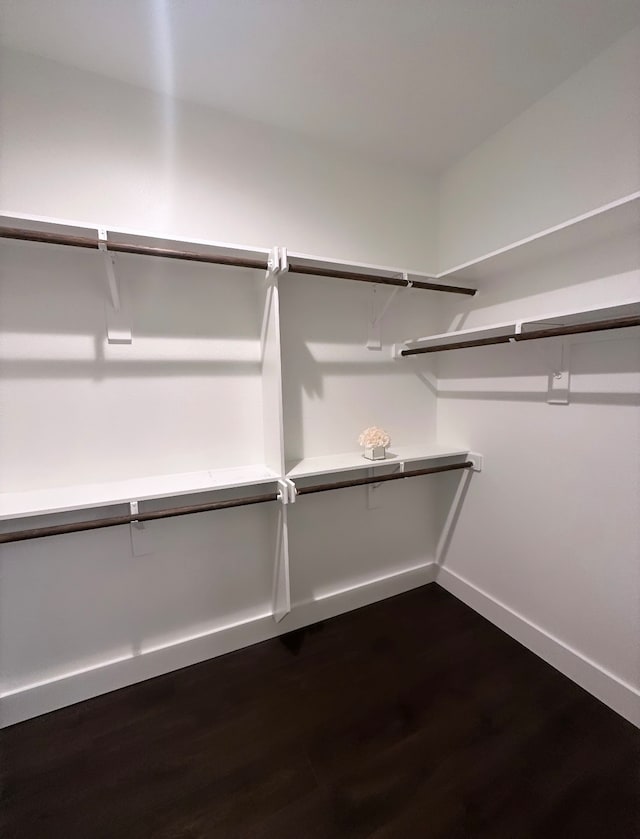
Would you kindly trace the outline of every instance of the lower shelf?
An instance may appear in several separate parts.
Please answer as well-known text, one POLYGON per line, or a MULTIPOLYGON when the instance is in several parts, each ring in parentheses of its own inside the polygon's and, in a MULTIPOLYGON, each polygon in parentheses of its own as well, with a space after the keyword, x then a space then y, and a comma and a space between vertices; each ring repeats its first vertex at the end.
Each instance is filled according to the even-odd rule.
POLYGON ((11 519, 128 503, 134 500, 140 501, 193 494, 203 492, 276 482, 280 478, 263 464, 246 466, 130 479, 119 481, 59 487, 49 489, 0 494, 0 520, 11 519))
POLYGON ((287 462, 287 477, 293 479, 303 477, 395 465, 402 463, 430 460, 464 455, 468 454, 468 449, 454 448, 436 445, 429 445, 417 446, 393 447, 384 460, 372 461, 365 458, 358 452, 353 452, 306 458, 296 461, 287 462))

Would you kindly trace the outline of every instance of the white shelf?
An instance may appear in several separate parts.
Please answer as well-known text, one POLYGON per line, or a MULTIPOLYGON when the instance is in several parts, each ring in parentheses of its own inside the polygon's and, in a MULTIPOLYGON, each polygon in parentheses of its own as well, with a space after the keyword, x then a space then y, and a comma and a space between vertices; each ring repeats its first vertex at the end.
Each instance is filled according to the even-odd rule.
POLYGON ((515 335, 519 324, 524 332, 552 326, 570 325, 608 319, 640 315, 640 299, 627 299, 612 305, 581 310, 557 312, 519 321, 511 321, 433 335, 407 341, 394 347, 393 354, 398 357, 402 349, 425 347, 434 347, 460 341, 515 335))
POLYGON ((29 215, 9 211, 0 213, 0 226, 23 228, 31 231, 85 238, 97 239, 97 232, 100 227, 106 228, 108 241, 115 243, 140 245, 151 247, 184 250, 192 250, 202 254, 252 259, 268 259, 271 249, 195 238, 189 239, 131 228, 117 228, 102 224, 65 220, 50 217, 29 215))
POLYGON ((634 192, 618 200, 537 233, 531 236, 439 273, 437 279, 454 281, 478 282, 496 275, 516 271, 539 260, 579 248, 610 237, 640 229, 640 192, 634 192))
POLYGON ((287 477, 293 479, 311 476, 358 470, 411 462, 429 460, 464 455, 468 455, 468 449, 458 449, 435 445, 392 447, 385 460, 373 461, 366 459, 359 451, 324 456, 307 458, 297 461, 291 461, 287 463, 287 477))
MULTIPOLYGON (((384 278, 402 278, 406 272, 408 280, 430 282, 437 282, 437 274, 430 272, 425 272, 361 262, 353 262, 327 257, 319 257, 303 253, 288 251, 287 256, 289 260, 297 265, 313 268, 371 274, 384 278)), ((291 273, 295 274, 295 270, 291 269, 291 273)))
POLYGON ((121 504, 136 500, 140 501, 193 494, 203 492, 270 483, 278 480, 278 476, 262 464, 250 466, 139 478, 96 484, 78 485, 22 492, 0 494, 0 520, 4 520, 69 511, 121 504))

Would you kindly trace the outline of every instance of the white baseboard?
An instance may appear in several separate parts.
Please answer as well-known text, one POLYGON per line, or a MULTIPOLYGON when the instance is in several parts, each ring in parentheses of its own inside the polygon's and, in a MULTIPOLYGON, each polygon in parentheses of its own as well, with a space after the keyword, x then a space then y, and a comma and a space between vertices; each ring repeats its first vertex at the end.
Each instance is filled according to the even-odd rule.
POLYGON ((417 567, 394 573, 383 578, 368 581, 318 599, 298 603, 281 623, 276 624, 271 616, 262 614, 199 636, 99 665, 95 667, 20 688, 4 695, 0 703, 0 727, 5 727, 75 703, 233 651, 410 590, 434 581, 628 720, 640 728, 640 691, 530 621, 453 571, 429 562, 417 567))
POLYGON ((231 625, 214 629, 206 634, 103 663, 97 666, 22 687, 4 694, 0 701, 0 727, 5 727, 69 705, 239 649, 407 591, 434 581, 436 566, 434 562, 427 562, 419 566, 393 573, 381 578, 367 581, 317 599, 295 604, 290 614, 277 625, 271 615, 262 614, 231 625))
POLYGON ((456 573, 444 567, 438 567, 436 574, 436 582, 449 592, 537 655, 636 726, 640 727, 640 691, 524 617, 456 573))

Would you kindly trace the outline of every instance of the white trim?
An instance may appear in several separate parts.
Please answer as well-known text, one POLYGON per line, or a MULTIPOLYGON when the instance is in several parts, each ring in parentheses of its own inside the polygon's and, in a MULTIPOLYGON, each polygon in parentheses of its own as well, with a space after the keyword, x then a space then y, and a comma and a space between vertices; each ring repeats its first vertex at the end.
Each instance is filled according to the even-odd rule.
POLYGON ((636 726, 640 727, 640 690, 622 679, 509 607, 455 572, 441 566, 437 571, 435 582, 537 655, 636 726))
POLYGON ((275 624, 270 614, 261 613, 253 617, 178 641, 148 648, 145 652, 119 657, 91 667, 8 691, 2 697, 0 705, 0 727, 6 727, 51 711, 245 647, 413 589, 434 581, 436 566, 434 561, 428 561, 419 566, 401 570, 383 578, 365 581, 333 595, 298 603, 280 624, 275 624))

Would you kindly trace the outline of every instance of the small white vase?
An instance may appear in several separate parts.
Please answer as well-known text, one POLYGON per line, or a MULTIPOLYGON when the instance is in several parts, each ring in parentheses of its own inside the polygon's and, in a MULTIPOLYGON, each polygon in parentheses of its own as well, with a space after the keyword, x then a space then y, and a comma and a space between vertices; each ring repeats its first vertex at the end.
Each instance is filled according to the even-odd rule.
POLYGON ((370 460, 384 460, 386 457, 386 447, 382 446, 376 447, 365 447, 363 453, 363 457, 370 460))

